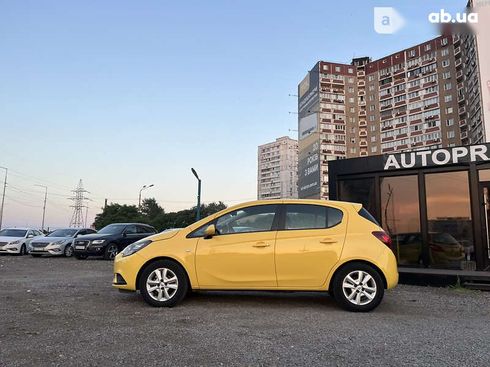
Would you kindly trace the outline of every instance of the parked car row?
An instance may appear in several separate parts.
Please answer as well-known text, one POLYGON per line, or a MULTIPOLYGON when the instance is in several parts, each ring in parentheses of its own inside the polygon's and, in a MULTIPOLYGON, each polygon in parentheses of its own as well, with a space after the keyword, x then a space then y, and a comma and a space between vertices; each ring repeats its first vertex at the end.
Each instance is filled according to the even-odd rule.
POLYGON ((109 225, 103 228, 98 232, 89 228, 66 228, 58 229, 46 235, 40 231, 32 228, 7 228, 0 230, 0 253, 23 255, 29 254, 34 257, 39 257, 44 255, 53 256, 61 256, 70 257, 74 255, 77 259, 85 259, 89 256, 101 256, 108 260, 114 259, 118 252, 122 251, 127 246, 143 238, 158 233, 153 227, 144 224, 134 223, 118 223, 109 225))

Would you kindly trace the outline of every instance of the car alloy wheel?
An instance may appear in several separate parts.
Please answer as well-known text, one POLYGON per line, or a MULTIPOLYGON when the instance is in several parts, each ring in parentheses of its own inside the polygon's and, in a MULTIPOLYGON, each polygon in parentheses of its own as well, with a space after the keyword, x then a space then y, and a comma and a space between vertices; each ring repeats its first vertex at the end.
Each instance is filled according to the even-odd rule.
POLYGON ((381 275, 378 270, 369 264, 361 262, 352 262, 344 265, 336 272, 329 289, 333 294, 334 298, 344 309, 355 312, 367 312, 372 310, 380 304, 384 295, 384 290, 385 284, 381 275))
POLYGON ((365 271, 360 270, 358 271, 353 271, 348 274, 345 277, 342 284, 342 289, 345 296, 348 301, 355 305, 362 306, 366 305, 373 301, 376 296, 377 292, 377 286, 375 281, 373 277, 365 271))
POLYGON ((105 257, 105 258, 109 260, 113 260, 116 256, 118 253, 118 249, 116 244, 109 244, 106 250, 105 257))
POLYGON ((138 281, 138 288, 144 300, 153 307, 173 307, 182 301, 188 292, 190 286, 185 269, 179 264, 171 260, 157 260, 145 266, 138 281))
POLYGON ((157 268, 151 272, 147 279, 146 284, 146 289, 151 298, 159 302, 167 301, 174 297, 177 292, 179 284, 178 279, 175 273, 171 270, 167 268, 157 268))
POLYGON ((64 253, 65 257, 70 257, 72 256, 74 251, 72 245, 67 245, 65 248, 64 253))

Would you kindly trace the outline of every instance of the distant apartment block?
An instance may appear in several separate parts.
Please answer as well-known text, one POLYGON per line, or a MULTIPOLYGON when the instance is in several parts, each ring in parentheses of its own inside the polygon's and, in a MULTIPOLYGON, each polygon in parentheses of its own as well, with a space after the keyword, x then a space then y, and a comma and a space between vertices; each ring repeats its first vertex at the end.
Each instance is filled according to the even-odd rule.
POLYGON ((333 160, 428 148, 433 149, 464 144, 474 144, 485 140, 485 125, 482 112, 481 83, 479 74, 476 41, 473 36, 443 35, 372 62, 369 57, 355 58, 349 65, 323 61, 318 61, 298 87, 298 129, 299 141, 298 194, 300 198, 328 198, 328 161, 333 160))
POLYGON ((297 141, 286 136, 277 139, 273 142, 259 146, 258 149, 258 200, 288 198, 297 198, 297 181, 298 159, 298 145, 297 141))

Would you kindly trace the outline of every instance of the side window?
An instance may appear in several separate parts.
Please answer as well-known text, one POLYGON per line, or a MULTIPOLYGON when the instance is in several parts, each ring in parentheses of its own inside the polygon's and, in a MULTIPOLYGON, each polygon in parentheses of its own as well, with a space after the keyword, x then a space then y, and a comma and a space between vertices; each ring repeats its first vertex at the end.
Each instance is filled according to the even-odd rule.
POLYGON ((27 234, 27 237, 31 237, 35 236, 35 232, 33 230, 29 230, 27 234))
POLYGON ((137 229, 135 225, 130 225, 126 227, 125 232, 127 234, 136 234, 138 233, 137 229))
POLYGON ((275 218, 277 205, 262 205, 260 206, 255 206, 244 208, 225 214, 217 219, 216 224, 217 234, 224 234, 243 233, 269 231, 272 230, 272 226, 275 218))
POLYGON ((290 205, 286 205, 285 224, 285 229, 288 230, 315 229, 329 228, 339 224, 342 220, 343 212, 334 208, 324 206, 316 205, 292 204, 290 205))
POLYGON ((154 232, 150 227, 142 226, 138 226, 138 234, 153 234, 154 232))

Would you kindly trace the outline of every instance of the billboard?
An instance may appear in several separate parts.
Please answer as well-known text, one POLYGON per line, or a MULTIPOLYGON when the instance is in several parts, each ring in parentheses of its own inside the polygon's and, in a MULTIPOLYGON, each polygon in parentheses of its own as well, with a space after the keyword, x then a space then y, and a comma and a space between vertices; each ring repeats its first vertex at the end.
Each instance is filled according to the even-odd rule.
POLYGON ((312 112, 317 112, 319 103, 319 63, 317 63, 313 69, 309 71, 307 76, 303 80, 298 87, 298 114, 300 119, 304 117, 312 112))
POLYGON ((320 144, 318 140, 314 138, 313 142, 301 149, 299 153, 298 168, 298 198, 306 198, 314 196, 318 196, 319 198, 321 184, 320 163, 320 144))
POLYGON ((306 138, 312 134, 318 131, 318 113, 314 113, 299 119, 299 125, 298 134, 299 140, 302 140, 306 138))

